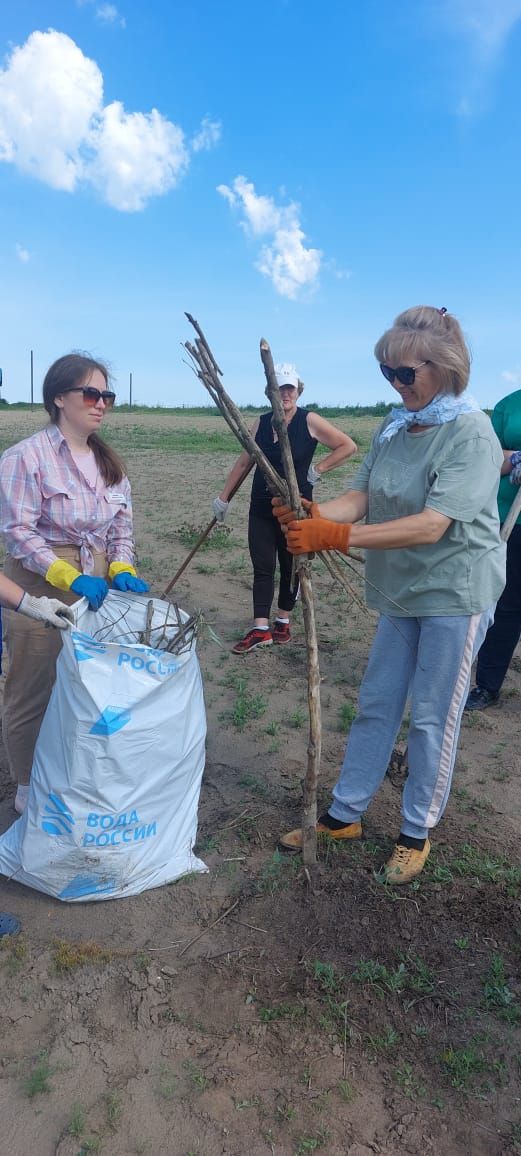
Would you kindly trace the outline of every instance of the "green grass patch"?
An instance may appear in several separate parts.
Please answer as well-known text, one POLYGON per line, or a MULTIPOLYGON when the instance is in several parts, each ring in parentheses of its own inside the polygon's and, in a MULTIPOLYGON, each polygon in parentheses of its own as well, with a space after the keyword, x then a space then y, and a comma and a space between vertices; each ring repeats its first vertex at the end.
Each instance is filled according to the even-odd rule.
MULTIPOLYGON (((203 542, 199 548, 200 550, 217 549, 226 549, 235 544, 232 539, 232 532, 231 528, 225 525, 217 525, 203 542)), ((191 549, 202 535, 208 524, 204 525, 197 525, 190 523, 183 523, 175 532, 180 541, 187 549, 191 549)))
POLYGON ((41 1052, 35 1065, 27 1077, 24 1083, 24 1090, 26 1095, 31 1099, 38 1095, 50 1092, 51 1088, 50 1079, 52 1072, 46 1052, 41 1052))

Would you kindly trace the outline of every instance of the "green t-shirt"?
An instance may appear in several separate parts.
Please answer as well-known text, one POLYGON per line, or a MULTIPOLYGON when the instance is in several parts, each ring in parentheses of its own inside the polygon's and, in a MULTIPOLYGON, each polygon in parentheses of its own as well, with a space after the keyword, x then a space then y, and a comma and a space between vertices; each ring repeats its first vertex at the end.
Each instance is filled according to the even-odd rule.
MULTIPOLYGON (((504 450, 521 450, 521 389, 506 397, 497 404, 492 414, 492 425, 504 450)), ((501 523, 504 522, 514 498, 518 490, 517 486, 511 484, 509 475, 505 475, 500 480, 498 499, 499 515, 501 523)), ((516 524, 521 524, 521 514, 517 519, 516 524)))
POLYGON ((481 612, 497 601, 505 582, 505 545, 500 541, 497 502, 499 472, 503 459, 501 448, 486 413, 478 411, 461 415, 450 422, 413 433, 403 428, 390 440, 379 444, 379 435, 390 419, 386 419, 374 435, 371 447, 352 484, 351 489, 368 493, 368 523, 384 522, 419 513, 427 506, 454 520, 437 543, 388 550, 368 549, 366 553, 366 598, 369 606, 386 614, 400 616, 463 615, 481 612))

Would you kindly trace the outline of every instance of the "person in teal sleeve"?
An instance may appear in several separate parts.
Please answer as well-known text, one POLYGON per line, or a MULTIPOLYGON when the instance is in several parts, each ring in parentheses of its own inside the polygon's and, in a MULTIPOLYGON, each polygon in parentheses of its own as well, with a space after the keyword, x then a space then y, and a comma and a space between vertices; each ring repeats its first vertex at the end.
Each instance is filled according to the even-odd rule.
MULTIPOLYGON (((476 674, 476 685, 469 694, 465 708, 468 711, 485 709, 498 701, 501 689, 514 652, 521 636, 521 513, 512 530, 507 544, 506 585, 497 605, 493 624, 489 629, 478 655, 476 674)), ((492 413, 492 424, 503 448, 504 458, 498 496, 499 520, 504 523, 521 482, 521 389, 500 400, 492 413)))

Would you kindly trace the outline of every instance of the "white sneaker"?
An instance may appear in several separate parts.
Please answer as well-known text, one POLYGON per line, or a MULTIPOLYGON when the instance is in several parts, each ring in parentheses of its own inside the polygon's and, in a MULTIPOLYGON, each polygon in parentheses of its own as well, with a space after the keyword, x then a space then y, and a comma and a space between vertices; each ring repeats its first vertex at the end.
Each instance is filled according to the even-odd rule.
POLYGON ((14 808, 18 814, 22 815, 26 808, 29 792, 29 785, 18 784, 17 790, 14 802, 14 808))

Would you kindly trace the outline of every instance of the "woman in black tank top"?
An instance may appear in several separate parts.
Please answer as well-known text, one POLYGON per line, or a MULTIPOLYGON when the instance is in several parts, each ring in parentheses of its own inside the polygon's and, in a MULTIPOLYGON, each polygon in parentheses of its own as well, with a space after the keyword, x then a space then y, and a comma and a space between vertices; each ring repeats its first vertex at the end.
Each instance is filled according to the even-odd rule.
MULTIPOLYGON (((234 653, 243 654, 257 647, 290 642, 290 617, 298 592, 298 580, 292 581, 293 562, 278 523, 272 512, 271 498, 262 473, 257 466, 253 477, 248 526, 248 544, 253 567, 253 626, 233 648, 234 653), (274 625, 270 630, 270 614, 275 588, 275 571, 278 558, 280 575, 277 612, 274 625)), ((358 450, 352 439, 316 413, 296 406, 303 387, 293 366, 278 364, 275 368, 300 494, 311 500, 314 486, 323 474, 338 466, 358 450), (331 450, 316 469, 311 463, 318 443, 331 450)), ((280 446, 274 430, 271 410, 255 422, 250 432, 276 471, 284 477, 280 446)), ((246 476, 251 466, 251 456, 244 450, 230 471, 220 495, 214 499, 213 512, 218 521, 224 521, 228 506, 228 498, 235 486, 246 476)))

